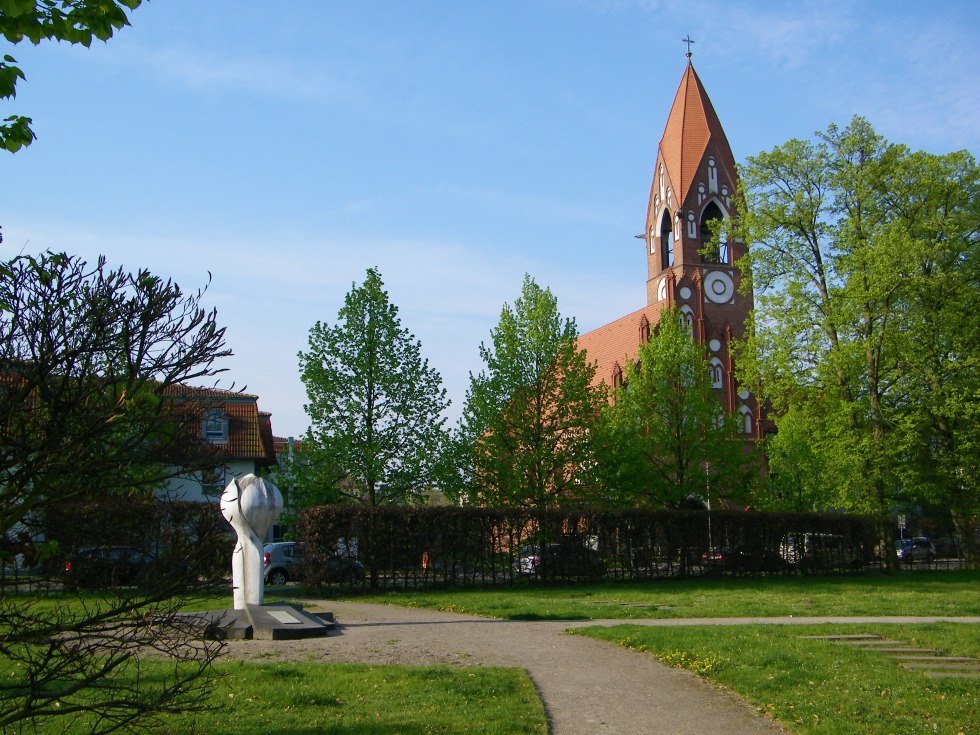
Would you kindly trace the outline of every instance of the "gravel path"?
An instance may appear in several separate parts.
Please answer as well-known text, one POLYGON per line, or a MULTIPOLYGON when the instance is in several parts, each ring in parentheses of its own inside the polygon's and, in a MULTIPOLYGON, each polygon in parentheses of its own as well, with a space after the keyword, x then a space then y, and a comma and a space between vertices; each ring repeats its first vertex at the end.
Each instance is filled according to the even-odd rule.
POLYGON ((308 611, 333 611, 338 624, 338 632, 326 638, 295 641, 230 641, 227 655, 243 659, 376 663, 380 664, 519 667, 528 671, 540 692, 549 719, 551 735, 705 735, 772 735, 787 732, 730 692, 686 672, 666 667, 654 659, 601 641, 563 634, 570 628, 597 625, 641 624, 658 626, 768 624, 803 625, 825 623, 908 623, 947 622, 980 623, 980 617, 825 617, 616 620, 524 622, 499 620, 435 611, 346 602, 325 601, 307 604, 308 611))
POLYGON ((770 735, 786 732, 731 693, 683 671, 664 666, 648 655, 638 654, 604 642, 563 633, 567 628, 595 624, 618 624, 638 621, 540 622, 514 622, 424 610, 344 602, 326 602, 306 606, 310 611, 333 610, 340 630, 330 637, 297 641, 230 641, 227 654, 237 658, 279 660, 427 665, 521 667, 529 672, 545 704, 552 735, 638 734, 693 735, 770 735))

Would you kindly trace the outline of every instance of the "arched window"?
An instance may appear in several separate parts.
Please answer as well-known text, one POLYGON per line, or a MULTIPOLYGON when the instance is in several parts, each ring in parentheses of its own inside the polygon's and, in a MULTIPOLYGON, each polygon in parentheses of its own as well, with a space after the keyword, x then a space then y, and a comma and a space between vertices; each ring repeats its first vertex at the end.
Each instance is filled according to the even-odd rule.
POLYGON ((720 359, 716 357, 712 357, 709 362, 709 374, 711 379, 712 387, 718 389, 723 388, 723 378, 724 372, 723 365, 720 359))
POLYGON ((716 203, 712 201, 705 207, 701 221, 701 241, 703 262, 728 264, 728 250, 727 243, 712 243, 712 237, 721 230, 719 226, 723 218, 722 212, 716 203))
POLYGON ((753 419, 751 410, 747 405, 742 404, 739 409, 741 427, 745 434, 753 435, 753 419))
POLYGON ((690 331, 693 331, 694 321, 694 313, 690 306, 684 304, 680 309, 680 317, 681 325, 685 327, 690 331))
POLYGON ((673 266, 674 260, 674 245, 673 226, 669 212, 665 209, 662 218, 660 232, 661 268, 665 269, 673 266))

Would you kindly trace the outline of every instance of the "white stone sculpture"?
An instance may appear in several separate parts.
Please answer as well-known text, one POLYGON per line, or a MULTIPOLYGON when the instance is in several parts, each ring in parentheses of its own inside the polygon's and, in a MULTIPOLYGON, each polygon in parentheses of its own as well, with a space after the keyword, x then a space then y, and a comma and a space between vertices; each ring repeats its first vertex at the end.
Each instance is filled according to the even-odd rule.
POLYGON ((280 491, 270 482, 250 473, 241 478, 233 478, 220 498, 220 507, 223 515, 235 530, 238 538, 232 561, 234 609, 245 610, 247 604, 262 605, 264 596, 263 546, 265 535, 283 508, 283 500, 280 491))

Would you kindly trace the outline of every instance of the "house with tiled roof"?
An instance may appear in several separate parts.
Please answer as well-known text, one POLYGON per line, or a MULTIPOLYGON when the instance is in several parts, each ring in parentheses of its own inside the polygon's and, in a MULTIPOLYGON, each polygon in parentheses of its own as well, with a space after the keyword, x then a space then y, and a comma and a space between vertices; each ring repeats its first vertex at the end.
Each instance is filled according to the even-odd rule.
POLYGON ((168 497, 184 500, 216 502, 230 479, 250 474, 261 474, 277 464, 274 438, 270 413, 259 410, 257 395, 218 389, 177 385, 168 389, 167 393, 178 404, 200 415, 199 421, 191 423, 192 431, 200 431, 200 438, 212 445, 216 451, 215 465, 211 470, 171 479, 164 490, 168 497))
POLYGON ((730 346, 732 341, 742 337, 752 304, 752 295, 740 292, 741 276, 734 263, 747 252, 745 243, 734 239, 712 249, 712 231, 718 231, 718 222, 733 216, 737 182, 736 164, 724 130, 688 54, 688 62, 671 107, 657 153, 642 238, 647 256, 647 303, 636 311, 580 336, 578 345, 597 366, 596 382, 615 387, 621 384, 628 365, 637 359, 640 344, 649 339, 665 309, 677 308, 698 342, 707 346, 712 383, 725 410, 739 417, 741 430, 749 440, 762 437, 763 418, 760 406, 748 390, 737 383, 730 346))

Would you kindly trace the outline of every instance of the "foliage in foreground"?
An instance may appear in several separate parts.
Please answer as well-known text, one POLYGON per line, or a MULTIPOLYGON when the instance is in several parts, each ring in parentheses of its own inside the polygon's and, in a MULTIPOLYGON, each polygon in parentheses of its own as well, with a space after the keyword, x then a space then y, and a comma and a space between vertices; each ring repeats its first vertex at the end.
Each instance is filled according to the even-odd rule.
POLYGON ((455 472, 446 472, 449 495, 473 504, 501 507, 544 508, 579 504, 596 491, 594 425, 606 401, 603 392, 592 385, 595 368, 577 346, 578 331, 574 319, 561 317, 554 294, 525 275, 520 298, 502 307, 499 324, 491 331, 491 344, 481 343, 480 354, 485 366, 478 374, 470 373, 470 385, 455 439, 455 472))
POLYGON ((659 325, 650 340, 640 345, 636 361, 628 361, 623 382, 616 389, 614 402, 604 410, 605 449, 601 464, 607 492, 626 507, 678 507, 693 501, 699 506, 725 496, 729 500, 744 498, 753 475, 759 476, 751 455, 746 450, 745 434, 739 435, 739 420, 733 415, 726 415, 712 386, 706 349, 695 342, 678 309, 668 309, 661 313, 659 325))
POLYGON ((612 628, 582 628, 573 633, 610 641, 639 652, 653 654, 667 664, 685 668, 729 688, 800 735, 877 735, 941 733, 952 735, 975 732, 976 713, 980 710, 980 692, 976 680, 930 679, 916 671, 907 671, 883 654, 824 641, 806 640, 799 636, 850 633, 875 634, 923 647, 937 648, 953 655, 980 657, 980 626, 955 624, 913 625, 867 625, 859 626, 766 626, 659 628, 625 625, 612 628))
MULTIPOLYGON (((77 507, 77 501, 107 496, 146 495, 166 479, 214 466, 213 449, 199 440, 200 413, 180 408, 173 392, 186 382, 208 379, 223 371, 214 363, 228 353, 215 311, 203 308, 203 291, 187 294, 176 284, 142 270, 135 273, 108 268, 103 258, 91 265, 74 256, 48 252, 37 257, 21 256, 2 264, 0 278, 0 529, 23 538, 24 557, 55 516, 54 508, 77 507)), ((44 720, 65 721, 84 711, 94 716, 93 733, 121 727, 135 729, 152 714, 198 704, 206 689, 208 665, 219 647, 195 644, 200 632, 172 615, 186 575, 156 576, 148 589, 129 588, 84 606, 65 599, 41 610, 30 597, 0 587, 0 729, 24 728, 44 720), (156 686, 131 684, 140 647, 155 648, 171 656, 170 678, 156 686)), ((55 554, 50 534, 41 553, 55 554)))
POLYGON ((768 442, 773 502, 792 508, 835 508, 886 515, 896 502, 934 502, 950 508, 968 559, 980 559, 973 532, 980 514, 976 489, 980 475, 980 341, 976 338, 980 327, 980 168, 967 150, 939 156, 910 150, 881 138, 864 118, 855 117, 845 129, 832 125, 814 141, 794 140, 750 158, 740 172, 747 200, 740 233, 752 247, 740 268, 751 275, 756 307, 746 341, 737 351, 739 379, 772 403, 779 432, 768 442))
MULTIPOLYGON (((108 41, 116 32, 129 25, 127 11, 135 10, 143 0, 29 0, 0 2, 0 35, 11 44, 17 44, 26 39, 35 45, 46 39, 90 46, 93 40, 108 41)), ((32 142, 36 138, 31 128, 31 118, 11 114, 0 121, 0 147, 13 153, 32 142)), ((0 99, 15 99, 17 82, 27 79, 13 57, 5 54, 0 60, 0 99)))

